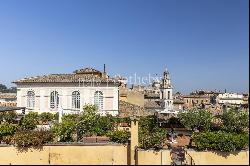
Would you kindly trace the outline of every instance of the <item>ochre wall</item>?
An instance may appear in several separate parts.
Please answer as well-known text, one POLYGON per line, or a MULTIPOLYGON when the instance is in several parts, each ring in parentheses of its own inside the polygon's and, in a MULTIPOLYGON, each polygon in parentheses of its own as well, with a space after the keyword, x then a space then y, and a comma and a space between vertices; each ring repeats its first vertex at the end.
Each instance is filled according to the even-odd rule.
POLYGON ((171 165, 170 150, 163 150, 157 151, 149 150, 147 151, 143 150, 139 150, 137 154, 137 164, 140 165, 171 165))
POLYGON ((199 152, 192 150, 188 150, 187 152, 193 159, 195 163, 195 165, 248 165, 249 163, 249 151, 240 151, 239 153, 231 154, 224 153, 218 152, 218 153, 207 151, 209 152, 199 152))
POLYGON ((67 165, 65 164, 74 165, 78 164, 85 165, 127 165, 128 160, 127 159, 127 146, 119 145, 107 145, 103 146, 99 145, 93 146, 45 146, 40 150, 30 149, 27 151, 20 152, 14 147, 0 147, 0 165, 6 164, 4 165, 15 164, 25 165, 36 164, 40 164, 67 165))
MULTIPOLYGON (((127 165, 130 161, 128 150, 126 145, 119 145, 115 144, 111 145, 108 144, 104 145, 80 145, 72 146, 74 145, 66 146, 45 146, 41 149, 30 149, 26 151, 19 152, 17 148, 9 146, 4 147, 0 147, 0 165, 18 165, 16 164, 25 165, 37 164, 46 165, 52 164, 55 165, 118 165, 127 165)), ((199 152, 191 150, 188 150, 188 154, 193 158, 195 165, 248 165, 249 161, 249 151, 242 151, 236 154, 231 154, 224 157, 213 152, 199 152)), ((171 165, 170 150, 165 149, 159 151, 147 150, 138 150, 135 156, 136 158, 135 163, 139 165, 171 165)))

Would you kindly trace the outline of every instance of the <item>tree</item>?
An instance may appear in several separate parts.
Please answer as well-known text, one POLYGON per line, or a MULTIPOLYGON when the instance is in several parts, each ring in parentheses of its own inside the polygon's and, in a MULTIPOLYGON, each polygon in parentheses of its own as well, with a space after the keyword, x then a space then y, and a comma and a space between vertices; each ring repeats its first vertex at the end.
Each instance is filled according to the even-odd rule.
POLYGON ((221 126, 222 130, 225 130, 231 132, 235 132, 240 133, 244 132, 245 129, 249 128, 249 112, 245 110, 241 110, 237 108, 231 108, 223 111, 222 115, 217 116, 221 119, 223 125, 221 126))
POLYGON ((146 149, 153 148, 158 149, 163 147, 163 143, 166 138, 167 132, 165 129, 159 127, 157 121, 157 117, 155 116, 150 116, 146 117, 141 117, 139 121, 139 139, 140 147, 144 149, 146 149))
POLYGON ((196 146, 196 149, 199 150, 216 150, 224 152, 231 152, 239 150, 241 150, 248 147, 249 141, 249 135, 245 133, 240 134, 223 131, 208 131, 204 132, 196 133, 193 135, 193 140, 196 146))
POLYGON ((83 136, 91 136, 98 132, 98 128, 96 128, 98 119, 99 118, 97 114, 97 107, 94 105, 85 105, 83 109, 84 111, 84 112, 80 114, 78 119, 76 120, 78 121, 77 126, 77 133, 79 138, 81 138, 83 136))
POLYGON ((211 126, 212 122, 212 117, 213 119, 212 113, 210 112, 206 109, 201 109, 193 108, 195 109, 188 110, 185 112, 180 113, 178 114, 178 118, 179 118, 181 123, 188 129, 192 129, 190 130, 194 131, 196 127, 199 131, 204 130, 209 130, 211 126))
POLYGON ((0 85, 0 92, 4 92, 8 89, 7 88, 5 85, 1 84, 0 85))

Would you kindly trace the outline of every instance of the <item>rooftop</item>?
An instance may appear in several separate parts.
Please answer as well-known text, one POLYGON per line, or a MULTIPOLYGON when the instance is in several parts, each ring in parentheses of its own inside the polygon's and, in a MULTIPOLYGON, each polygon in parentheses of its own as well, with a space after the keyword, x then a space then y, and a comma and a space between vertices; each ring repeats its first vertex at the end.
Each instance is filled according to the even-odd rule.
POLYGON ((0 93, 0 99, 16 99, 16 93, 0 93))
POLYGON ((113 83, 119 84, 118 83, 115 78, 103 77, 103 76, 101 72, 95 69, 91 68, 84 68, 82 69, 77 70, 72 74, 54 74, 39 76, 26 78, 14 81, 13 83, 69 83, 88 82, 103 82, 108 83, 106 82, 113 83))

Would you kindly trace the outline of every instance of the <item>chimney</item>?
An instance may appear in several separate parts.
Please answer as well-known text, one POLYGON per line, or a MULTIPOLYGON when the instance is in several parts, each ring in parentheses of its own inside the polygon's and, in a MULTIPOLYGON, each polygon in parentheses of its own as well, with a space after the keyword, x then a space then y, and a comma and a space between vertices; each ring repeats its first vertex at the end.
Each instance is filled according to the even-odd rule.
POLYGON ((102 77, 108 79, 108 77, 106 71, 106 65, 104 63, 104 69, 102 75, 102 77))

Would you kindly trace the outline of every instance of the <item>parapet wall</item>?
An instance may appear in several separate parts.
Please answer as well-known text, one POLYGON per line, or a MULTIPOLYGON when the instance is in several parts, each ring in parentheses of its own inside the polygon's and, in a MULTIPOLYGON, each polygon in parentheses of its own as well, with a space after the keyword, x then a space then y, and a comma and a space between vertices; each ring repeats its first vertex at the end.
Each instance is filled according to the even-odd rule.
POLYGON ((249 151, 243 151, 232 153, 219 152, 205 151, 200 151, 188 150, 187 152, 192 158, 196 166, 197 165, 249 165, 249 151))
POLYGON ((96 165, 127 165, 128 160, 127 155, 127 145, 97 145, 92 146, 90 145, 82 146, 76 145, 78 146, 59 146, 45 146, 41 149, 30 149, 21 152, 16 149, 18 148, 8 146, 4 147, 0 147, 0 165, 30 165, 32 164, 37 165, 96 165))

